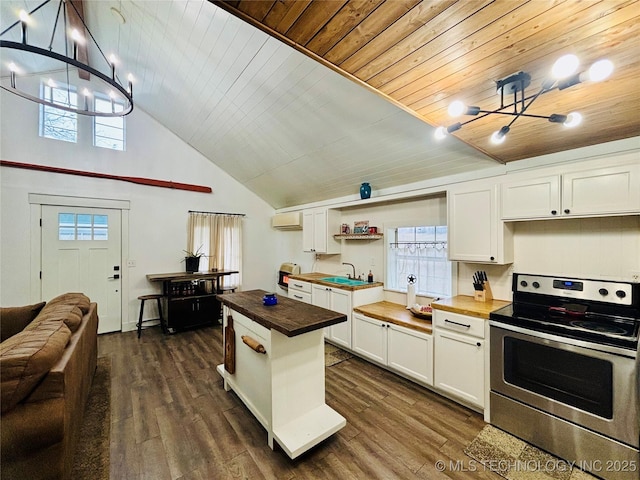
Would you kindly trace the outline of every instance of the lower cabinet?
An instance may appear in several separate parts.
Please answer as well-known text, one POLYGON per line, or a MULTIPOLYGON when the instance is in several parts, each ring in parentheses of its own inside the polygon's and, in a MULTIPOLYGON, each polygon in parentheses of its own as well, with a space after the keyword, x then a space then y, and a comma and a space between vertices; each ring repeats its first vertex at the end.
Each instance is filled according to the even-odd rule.
POLYGON ((428 385, 433 385, 433 343, 431 335, 365 316, 354 312, 353 317, 353 351, 364 357, 374 361, 421 383, 428 385))
POLYGON ((304 281, 294 280, 290 280, 289 284, 288 293, 288 297, 308 304, 312 304, 312 292, 311 283, 304 281))
POLYGON ((313 284, 311 298, 314 305, 347 315, 347 321, 330 326, 325 329, 325 338, 340 346, 351 349, 351 322, 352 296, 350 291, 313 284))
POLYGON ((485 355, 484 320, 448 312, 434 311, 434 387, 464 402, 481 408, 485 407, 485 355))
POLYGON ((192 298, 184 297, 171 299, 167 302, 165 311, 167 326, 170 332, 202 325, 210 325, 215 323, 218 319, 220 314, 221 308, 220 304, 214 296, 201 296, 203 297, 192 298))

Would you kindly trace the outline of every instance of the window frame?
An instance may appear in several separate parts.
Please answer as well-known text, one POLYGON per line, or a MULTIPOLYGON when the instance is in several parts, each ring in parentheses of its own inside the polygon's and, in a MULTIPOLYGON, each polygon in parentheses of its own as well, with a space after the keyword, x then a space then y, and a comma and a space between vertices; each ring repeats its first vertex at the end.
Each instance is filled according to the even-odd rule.
MULTIPOLYGON (((94 116, 92 120, 92 143, 94 147, 117 151, 126 151, 126 122, 124 117, 104 117, 94 116), (122 132, 122 138, 118 139, 113 137, 99 137, 102 138, 116 140, 122 142, 122 149, 114 148, 98 144, 97 141, 98 136, 97 131, 97 124, 101 122, 104 118, 110 120, 115 118, 121 120, 122 124, 121 128, 103 124, 102 125, 108 128, 116 128, 122 132)), ((114 100, 107 96, 99 93, 94 93, 93 98, 94 107, 97 111, 97 101, 111 102, 112 101, 122 110, 124 110, 124 103, 116 100, 114 100)))
MULTIPOLYGON (((44 138, 78 144, 78 114, 53 107, 48 105, 40 104, 39 113, 39 135, 44 138), (66 118, 72 120, 74 124, 74 129, 58 127, 51 127, 59 130, 63 130, 67 132, 73 132, 73 139, 60 136, 48 135, 46 132, 46 120, 55 113, 62 118, 66 118)), ((52 86, 43 81, 40 84, 40 98, 55 103, 61 104, 60 102, 56 102, 54 98, 54 94, 57 90, 75 95, 75 105, 77 108, 78 96, 78 91, 76 86, 58 83, 56 85, 52 86), (50 95, 47 96, 47 89, 50 89, 50 95)))
MULTIPOLYGON (((401 282, 398 282, 398 287, 390 287, 389 277, 390 273, 389 266, 390 258, 389 260, 390 243, 396 243, 396 237, 388 234, 391 229, 395 231, 399 228, 439 227, 444 226, 449 227, 446 223, 439 225, 428 225, 422 220, 408 220, 410 221, 397 222, 385 224, 383 229, 385 241, 384 254, 385 275, 384 279, 385 283, 385 290, 403 294, 407 294, 407 288, 401 288, 401 282)), ((448 259, 447 254, 445 260, 450 270, 449 273, 450 280, 449 293, 445 294, 444 292, 439 293, 427 291, 420 291, 416 289, 416 295, 423 297, 440 298, 454 296, 457 292, 457 263, 448 259)), ((448 234, 446 241, 448 245, 448 234)))

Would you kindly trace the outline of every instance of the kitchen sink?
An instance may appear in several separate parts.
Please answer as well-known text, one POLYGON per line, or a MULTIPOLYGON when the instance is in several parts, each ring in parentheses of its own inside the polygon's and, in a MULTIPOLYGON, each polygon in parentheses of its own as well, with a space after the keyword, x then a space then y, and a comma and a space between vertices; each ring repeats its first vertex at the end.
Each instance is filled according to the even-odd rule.
POLYGON ((329 283, 333 283, 338 285, 351 286, 356 286, 365 285, 368 283, 361 280, 351 279, 343 277, 326 277, 319 280, 329 283))

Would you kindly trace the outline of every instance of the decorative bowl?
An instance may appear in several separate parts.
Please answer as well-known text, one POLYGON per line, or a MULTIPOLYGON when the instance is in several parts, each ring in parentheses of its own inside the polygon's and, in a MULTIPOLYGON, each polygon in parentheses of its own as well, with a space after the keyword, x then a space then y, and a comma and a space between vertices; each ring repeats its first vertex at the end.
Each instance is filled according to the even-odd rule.
POLYGON ((269 306, 276 305, 277 303, 277 298, 275 293, 270 293, 272 294, 267 294, 263 296, 263 303, 265 306, 269 306))
POLYGON ((410 309, 411 313, 415 316, 419 318, 429 318, 429 320, 432 316, 432 309, 430 305, 426 305, 414 304, 410 309))

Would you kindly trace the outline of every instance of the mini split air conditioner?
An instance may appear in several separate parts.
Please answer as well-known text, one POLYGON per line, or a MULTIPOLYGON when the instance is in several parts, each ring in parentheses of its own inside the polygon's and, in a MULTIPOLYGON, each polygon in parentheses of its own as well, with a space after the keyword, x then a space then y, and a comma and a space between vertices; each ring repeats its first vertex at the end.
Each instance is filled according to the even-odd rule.
POLYGON ((278 213, 272 217, 272 227, 277 229, 284 230, 302 230, 302 211, 295 211, 297 212, 278 213))

